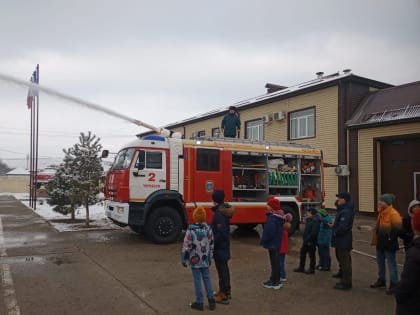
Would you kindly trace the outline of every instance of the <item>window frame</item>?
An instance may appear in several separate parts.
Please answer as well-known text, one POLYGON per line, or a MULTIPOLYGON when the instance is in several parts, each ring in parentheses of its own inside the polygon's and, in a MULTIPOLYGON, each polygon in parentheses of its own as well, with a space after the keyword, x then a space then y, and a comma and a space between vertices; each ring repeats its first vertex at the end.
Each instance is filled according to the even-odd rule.
POLYGON ((219 149, 199 148, 197 148, 196 169, 198 171, 216 172, 220 172, 221 170, 221 161, 220 163, 221 152, 219 149), (212 160, 213 157, 217 157, 213 159, 212 160))
POLYGON ((214 138, 220 138, 220 136, 221 132, 220 127, 215 127, 217 128, 212 128, 211 132, 211 136, 214 138), (215 133, 217 130, 217 135, 215 135, 215 133))
POLYGON ((249 120, 245 122, 245 139, 248 139, 252 141, 264 141, 265 136, 264 132, 265 133, 264 123, 261 118, 259 118, 255 119, 249 120), (254 126, 250 126, 254 128, 257 127, 258 129, 261 128, 261 131, 259 130, 261 133, 261 137, 258 139, 251 139, 247 136, 249 136, 249 123, 260 122, 260 124, 254 126))
MULTIPOLYGON (((288 139, 289 141, 293 141, 305 139, 309 139, 316 138, 316 106, 312 106, 308 107, 288 112, 288 139), (308 130, 306 136, 294 137, 292 137, 292 115, 296 113, 302 112, 309 110, 313 110, 313 135, 308 135, 308 130)), ((305 120, 308 121, 308 119, 305 120)))

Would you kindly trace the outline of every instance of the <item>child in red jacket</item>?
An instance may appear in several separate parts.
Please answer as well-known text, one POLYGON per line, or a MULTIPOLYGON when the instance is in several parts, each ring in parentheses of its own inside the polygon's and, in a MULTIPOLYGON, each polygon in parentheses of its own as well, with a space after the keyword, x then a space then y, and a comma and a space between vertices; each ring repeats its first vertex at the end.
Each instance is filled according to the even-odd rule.
POLYGON ((280 277, 281 282, 283 282, 287 281, 286 274, 285 265, 285 261, 286 255, 288 252, 288 247, 289 231, 291 227, 292 215, 288 212, 285 216, 285 221, 283 225, 283 230, 282 235, 281 244, 279 252, 280 275, 280 277))

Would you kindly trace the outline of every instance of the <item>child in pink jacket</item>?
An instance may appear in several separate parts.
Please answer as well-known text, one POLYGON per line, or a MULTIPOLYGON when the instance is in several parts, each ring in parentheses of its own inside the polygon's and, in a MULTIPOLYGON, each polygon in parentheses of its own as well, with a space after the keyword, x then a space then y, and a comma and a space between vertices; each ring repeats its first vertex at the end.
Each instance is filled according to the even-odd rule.
POLYGON ((285 261, 286 255, 288 252, 289 245, 288 247, 289 232, 291 225, 292 215, 288 212, 285 216, 285 221, 283 225, 282 239, 280 248, 279 252, 280 274, 280 278, 281 282, 283 282, 287 281, 286 274, 285 265, 285 261))

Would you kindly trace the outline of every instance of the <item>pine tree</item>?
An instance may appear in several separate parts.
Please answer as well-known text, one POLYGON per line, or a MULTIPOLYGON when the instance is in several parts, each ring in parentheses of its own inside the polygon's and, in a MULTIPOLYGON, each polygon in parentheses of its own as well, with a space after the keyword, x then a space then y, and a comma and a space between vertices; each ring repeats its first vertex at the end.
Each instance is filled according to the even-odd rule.
POLYGON ((75 209, 81 205, 78 194, 77 188, 73 177, 73 164, 74 158, 70 152, 70 149, 64 150, 65 156, 63 161, 60 165, 53 179, 50 180, 46 185, 49 197, 47 200, 48 204, 56 206, 52 209, 64 215, 71 214, 71 219, 75 220, 75 209))
POLYGON ((58 205, 53 209, 58 212, 65 211, 69 211, 66 213, 72 213, 72 218, 74 218, 74 211, 77 206, 83 205, 86 209, 86 226, 89 227, 89 205, 94 205, 97 201, 97 195, 101 189, 100 183, 103 172, 101 161, 99 155, 102 148, 99 142, 101 140, 89 131, 87 135, 81 133, 79 137, 80 143, 76 144, 72 147, 66 150, 64 148, 65 157, 64 162, 60 167, 51 183, 50 189, 50 198, 49 203, 58 205))
POLYGON ((71 151, 74 157, 73 172, 75 184, 79 195, 80 201, 86 208, 86 226, 89 226, 89 205, 94 205, 97 201, 97 195, 100 191, 100 182, 103 174, 103 170, 100 158, 100 154, 102 147, 99 141, 101 140, 98 138, 89 131, 86 136, 83 132, 79 137, 80 144, 75 144, 71 151))

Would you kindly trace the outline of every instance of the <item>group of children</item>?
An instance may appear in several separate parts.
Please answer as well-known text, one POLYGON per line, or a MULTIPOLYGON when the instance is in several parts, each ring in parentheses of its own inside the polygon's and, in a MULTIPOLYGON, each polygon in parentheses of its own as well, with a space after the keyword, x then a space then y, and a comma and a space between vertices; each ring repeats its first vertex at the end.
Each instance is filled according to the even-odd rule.
POLYGON ((331 264, 330 249, 332 234, 333 219, 326 210, 322 209, 318 210, 314 208, 308 208, 306 212, 305 227, 302 234, 303 242, 300 251, 300 255, 299 266, 293 272, 303 272, 307 274, 314 274, 316 269, 320 271, 331 271, 331 264), (305 270, 306 260, 307 254, 309 257, 309 269, 305 270), (318 249, 319 263, 316 267, 316 251, 318 249))
MULTIPOLYGON (((331 242, 333 219, 324 209, 318 210, 314 208, 308 208, 306 213, 305 226, 303 233, 303 242, 300 251, 300 260, 299 267, 293 270, 296 272, 304 272, 308 274, 314 274, 316 269, 323 271, 329 271, 331 267, 330 246, 331 242), (310 261, 308 270, 305 270, 306 258, 308 254, 310 261), (316 251, 317 247, 319 255, 319 263, 316 267, 316 251)), ((280 289, 283 282, 287 281, 285 266, 285 258, 288 251, 288 236, 293 216, 289 213, 284 213, 280 206, 280 202, 277 198, 271 197, 267 203, 267 217, 260 243, 268 251, 271 269, 271 275, 269 280, 263 282, 263 286, 267 288, 280 289)))
MULTIPOLYGON (((217 303, 228 304, 231 298, 230 275, 228 264, 230 257, 230 238, 229 221, 235 209, 228 204, 224 202, 224 191, 216 190, 212 196, 214 204, 212 210, 214 214, 210 227, 206 222, 206 210, 202 207, 197 207, 193 213, 193 222, 188 228, 184 238, 181 257, 182 265, 191 267, 195 291, 195 301, 190 304, 192 309, 199 310, 204 310, 202 287, 203 280, 207 296, 209 309, 214 310, 217 303), (214 259, 219 280, 219 292, 214 294, 209 271, 212 259, 214 259)), ((263 248, 267 249, 271 268, 271 274, 269 279, 263 283, 264 288, 280 289, 283 282, 287 281, 285 263, 288 250, 289 231, 291 227, 292 214, 283 212, 279 199, 271 196, 267 202, 267 219, 265 223, 260 243, 263 248)), ((300 253, 300 266, 293 271, 313 274, 315 270, 315 257, 316 247, 318 247, 320 262, 318 270, 329 271, 331 266, 330 250, 332 217, 324 210, 317 210, 313 208, 309 208, 306 215, 306 221, 303 233, 303 243, 300 253), (310 266, 308 270, 304 270, 307 253, 309 254, 310 266)))

